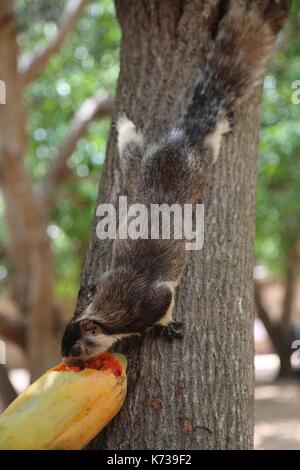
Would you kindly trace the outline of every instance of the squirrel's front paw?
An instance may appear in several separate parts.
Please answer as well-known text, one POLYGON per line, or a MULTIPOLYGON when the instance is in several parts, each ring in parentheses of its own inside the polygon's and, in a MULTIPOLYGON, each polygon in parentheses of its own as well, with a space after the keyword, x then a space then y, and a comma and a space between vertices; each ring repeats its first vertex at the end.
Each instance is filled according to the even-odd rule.
POLYGON ((172 321, 169 324, 165 325, 157 325, 158 331, 160 335, 165 337, 167 340, 171 341, 174 339, 182 339, 184 335, 184 325, 182 322, 172 321))

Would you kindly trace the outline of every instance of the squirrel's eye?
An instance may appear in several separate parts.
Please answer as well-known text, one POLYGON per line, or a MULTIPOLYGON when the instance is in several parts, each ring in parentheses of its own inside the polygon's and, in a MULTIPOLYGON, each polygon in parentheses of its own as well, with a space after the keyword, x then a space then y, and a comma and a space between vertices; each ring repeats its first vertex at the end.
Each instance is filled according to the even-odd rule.
POLYGON ((83 333, 88 334, 95 336, 98 334, 98 328, 93 321, 85 321, 81 323, 81 329, 83 333))

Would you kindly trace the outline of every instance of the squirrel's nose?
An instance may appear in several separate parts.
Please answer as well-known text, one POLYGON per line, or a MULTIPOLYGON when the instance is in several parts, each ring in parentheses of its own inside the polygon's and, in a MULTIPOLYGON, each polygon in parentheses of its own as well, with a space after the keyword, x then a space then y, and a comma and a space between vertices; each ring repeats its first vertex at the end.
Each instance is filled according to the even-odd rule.
POLYGON ((78 348, 78 343, 80 339, 81 335, 80 326, 78 322, 70 322, 66 327, 62 338, 61 349, 61 353, 63 357, 72 356, 73 354, 78 356, 80 354, 80 350, 78 348), (73 350, 76 349, 77 347, 77 353, 74 354, 73 350))
POLYGON ((70 351, 70 355, 74 357, 80 356, 82 353, 82 348, 79 346, 73 346, 70 351))

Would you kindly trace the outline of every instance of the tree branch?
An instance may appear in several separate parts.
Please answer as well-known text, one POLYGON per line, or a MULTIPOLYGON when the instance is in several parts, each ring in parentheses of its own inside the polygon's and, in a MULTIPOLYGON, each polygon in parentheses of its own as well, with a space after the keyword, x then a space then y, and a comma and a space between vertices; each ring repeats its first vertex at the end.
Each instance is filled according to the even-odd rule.
POLYGON ((0 311, 0 335, 9 340, 12 341, 23 348, 25 348, 26 344, 26 324, 25 320, 18 318, 11 317, 4 313, 0 311))
POLYGON ((41 184, 38 189, 42 203, 42 207, 48 212, 54 207, 57 194, 57 190, 61 182, 65 180, 70 170, 67 165, 67 161, 75 149, 78 141, 85 133, 91 121, 97 118, 103 118, 111 115, 113 107, 113 100, 107 92, 104 92, 99 95, 87 99, 75 113, 70 125, 70 130, 69 134, 63 143, 58 153, 57 157, 49 168, 41 184))
POLYGON ((6 367, 4 365, 0 364, 0 395, 1 401, 6 408, 17 396, 17 394, 13 386, 10 381, 7 371, 6 367))
POLYGON ((43 49, 37 48, 31 52, 22 55, 19 60, 19 72, 23 78, 23 83, 27 84, 37 78, 41 74, 48 62, 51 56, 59 51, 66 37, 74 28, 83 11, 89 0, 69 0, 66 5, 60 19, 57 32, 47 46, 43 49))

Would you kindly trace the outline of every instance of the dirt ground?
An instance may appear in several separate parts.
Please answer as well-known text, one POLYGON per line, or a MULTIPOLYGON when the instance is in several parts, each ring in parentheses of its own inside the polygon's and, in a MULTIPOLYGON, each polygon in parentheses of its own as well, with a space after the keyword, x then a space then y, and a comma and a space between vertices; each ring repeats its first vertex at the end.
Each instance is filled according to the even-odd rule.
POLYGON ((295 449, 300 450, 300 386, 292 382, 284 383, 274 383, 274 379, 279 365, 277 357, 271 353, 270 355, 256 356, 255 364, 256 368, 255 413, 255 449, 295 449))
POLYGON ((295 449, 300 450, 300 386, 291 383, 277 385, 273 384, 257 385, 256 390, 255 430, 255 449, 295 449))

